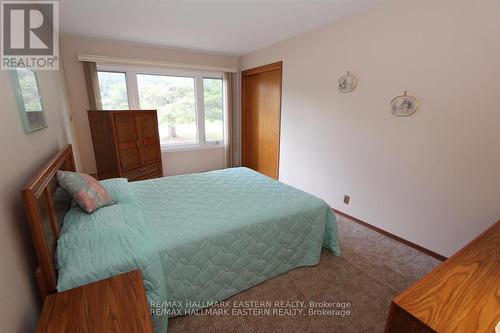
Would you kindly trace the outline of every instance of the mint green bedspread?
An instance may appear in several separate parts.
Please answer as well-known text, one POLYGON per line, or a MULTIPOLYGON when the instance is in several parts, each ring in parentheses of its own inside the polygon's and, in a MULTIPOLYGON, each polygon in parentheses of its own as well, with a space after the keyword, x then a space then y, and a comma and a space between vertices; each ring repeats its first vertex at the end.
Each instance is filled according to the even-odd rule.
POLYGON ((316 265, 319 261, 322 246, 339 255, 335 218, 329 206, 322 200, 246 168, 234 168, 224 170, 128 183, 126 179, 114 179, 101 182, 111 193, 118 203, 87 215, 74 204, 65 217, 57 250, 58 268, 58 290, 62 291, 135 269, 141 269, 149 302, 157 305, 153 320, 156 332, 165 332, 169 315, 193 312, 195 304, 207 304, 225 299, 256 284, 297 267, 316 265))

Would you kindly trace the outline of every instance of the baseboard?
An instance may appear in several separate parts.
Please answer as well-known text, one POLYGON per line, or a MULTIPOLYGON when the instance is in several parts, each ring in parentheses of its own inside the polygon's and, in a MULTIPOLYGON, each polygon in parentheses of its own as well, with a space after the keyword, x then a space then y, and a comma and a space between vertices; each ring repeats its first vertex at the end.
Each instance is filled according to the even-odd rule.
POLYGON ((354 217, 347 214, 338 210, 331 208, 334 212, 347 218, 363 226, 390 238, 415 249, 419 251, 435 258, 440 261, 444 261, 448 258, 435 252, 425 248, 393 234, 386 231, 354 217))

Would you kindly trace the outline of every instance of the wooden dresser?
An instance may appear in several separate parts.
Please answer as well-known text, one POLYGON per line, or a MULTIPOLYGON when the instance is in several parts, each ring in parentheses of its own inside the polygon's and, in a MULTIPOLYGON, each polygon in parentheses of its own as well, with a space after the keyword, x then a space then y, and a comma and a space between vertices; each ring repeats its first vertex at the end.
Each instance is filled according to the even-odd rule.
POLYGON ((157 114, 155 110, 135 110, 113 111, 89 110, 88 114, 97 168, 97 175, 99 179, 103 179, 120 177, 127 178, 131 181, 162 177, 163 173, 158 127, 157 114))
POLYGON ((38 333, 110 333, 114 332, 141 333, 153 333, 153 328, 145 291, 140 271, 137 270, 63 292, 50 295, 46 298, 36 331, 38 333))
POLYGON ((457 253, 451 257, 422 279, 394 299, 391 306, 385 332, 389 333, 410 332, 462 332, 467 333, 482 332, 495 333, 495 327, 500 320, 500 220, 457 253))

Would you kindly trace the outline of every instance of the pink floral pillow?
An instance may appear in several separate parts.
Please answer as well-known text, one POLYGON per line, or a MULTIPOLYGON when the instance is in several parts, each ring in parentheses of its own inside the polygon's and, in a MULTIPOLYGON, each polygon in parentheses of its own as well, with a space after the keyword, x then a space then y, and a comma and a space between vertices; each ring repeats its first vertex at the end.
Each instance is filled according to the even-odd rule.
POLYGON ((106 206, 111 205, 116 203, 106 189, 94 178, 87 174, 64 171, 59 170, 57 173, 57 180, 60 186, 64 188, 85 212, 91 213, 97 209, 106 206))

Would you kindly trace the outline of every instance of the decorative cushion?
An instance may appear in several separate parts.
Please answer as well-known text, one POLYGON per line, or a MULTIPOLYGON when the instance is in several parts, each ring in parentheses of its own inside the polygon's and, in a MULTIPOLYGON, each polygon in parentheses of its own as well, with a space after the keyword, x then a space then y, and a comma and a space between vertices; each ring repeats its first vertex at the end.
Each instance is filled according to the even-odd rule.
POLYGON ((91 213, 97 209, 106 206, 111 205, 116 203, 106 189, 94 178, 87 174, 64 171, 59 170, 57 173, 57 178, 59 185, 65 189, 85 212, 91 213))

